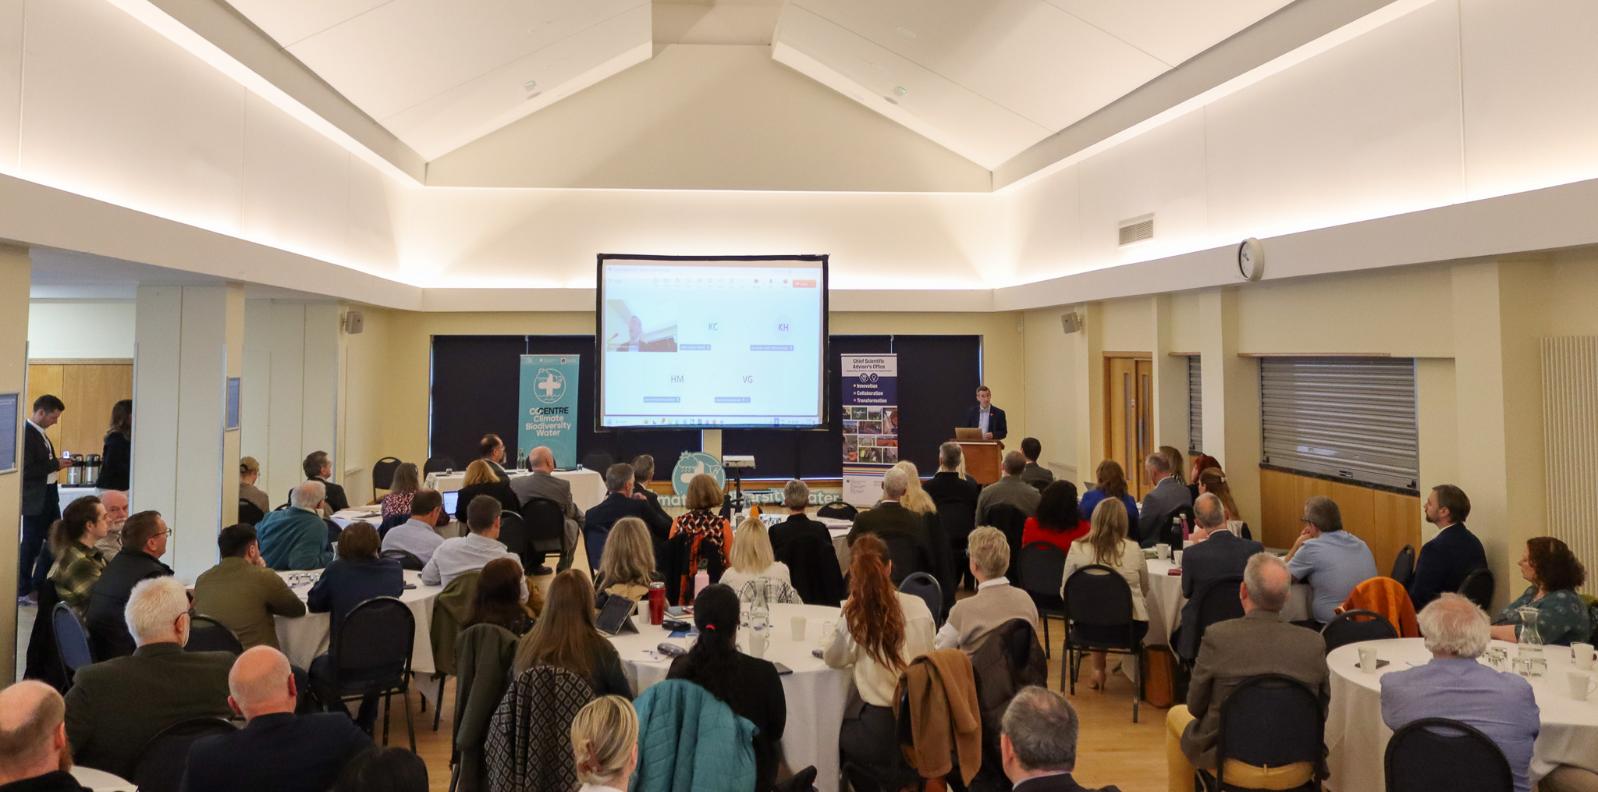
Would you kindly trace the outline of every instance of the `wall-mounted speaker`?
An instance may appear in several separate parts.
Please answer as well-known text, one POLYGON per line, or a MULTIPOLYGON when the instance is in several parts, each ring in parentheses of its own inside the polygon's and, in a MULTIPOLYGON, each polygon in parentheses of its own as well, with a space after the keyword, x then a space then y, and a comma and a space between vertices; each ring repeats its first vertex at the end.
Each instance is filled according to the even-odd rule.
POLYGON ((1075 312, 1068 312, 1060 315, 1062 330, 1065 334, 1072 334, 1077 332, 1081 329, 1082 323, 1080 314, 1075 312))
POLYGON ((360 334, 364 329, 364 316, 362 312, 357 310, 350 310, 345 313, 343 320, 343 328, 346 334, 353 335, 360 334))

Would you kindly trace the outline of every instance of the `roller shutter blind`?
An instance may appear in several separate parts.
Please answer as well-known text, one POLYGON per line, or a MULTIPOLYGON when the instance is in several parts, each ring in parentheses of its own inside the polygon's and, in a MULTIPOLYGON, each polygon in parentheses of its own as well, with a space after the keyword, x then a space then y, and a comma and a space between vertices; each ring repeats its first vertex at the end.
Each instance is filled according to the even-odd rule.
POLYGON ((1414 364, 1412 359, 1372 358, 1303 358, 1266 358, 1261 360, 1262 463, 1269 466, 1367 484, 1415 491, 1418 475, 1418 448, 1414 364))
POLYGON ((1191 354, 1187 359, 1188 405, 1188 427, 1189 431, 1188 454, 1193 455, 1202 453, 1203 440, 1202 399, 1202 379, 1201 356, 1191 354))

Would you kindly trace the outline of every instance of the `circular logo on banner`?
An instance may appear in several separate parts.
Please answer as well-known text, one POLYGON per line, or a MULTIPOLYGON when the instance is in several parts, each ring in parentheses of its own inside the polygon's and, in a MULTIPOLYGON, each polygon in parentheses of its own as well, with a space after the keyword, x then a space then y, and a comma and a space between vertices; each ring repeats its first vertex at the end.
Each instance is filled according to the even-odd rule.
POLYGON ((861 381, 868 383, 875 383, 879 381, 879 375, 875 372, 868 372, 861 376, 861 381))
POLYGON ((701 473, 711 475, 715 480, 718 488, 724 488, 726 483, 725 472, 720 462, 705 452, 684 452, 675 465, 672 475, 672 483, 674 494, 681 498, 686 495, 689 484, 693 477, 701 473))
POLYGON ((566 380, 564 375, 559 369, 545 368, 539 368, 535 376, 533 392, 536 399, 543 404, 555 404, 563 398, 566 388, 566 380))

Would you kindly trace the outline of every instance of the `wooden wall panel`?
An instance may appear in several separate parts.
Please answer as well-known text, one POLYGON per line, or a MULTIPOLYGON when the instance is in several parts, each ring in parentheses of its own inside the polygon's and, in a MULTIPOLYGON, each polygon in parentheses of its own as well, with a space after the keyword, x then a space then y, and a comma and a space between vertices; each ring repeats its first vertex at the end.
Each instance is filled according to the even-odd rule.
POLYGON ((1387 575, 1399 550, 1407 544, 1420 547, 1421 500, 1418 496, 1406 495, 1275 470, 1260 469, 1263 540, 1269 547, 1289 547, 1301 530, 1300 520, 1304 501, 1315 494, 1329 497, 1340 506, 1345 529, 1365 540, 1371 548, 1379 572, 1387 575))
POLYGON ((58 449, 78 454, 101 454, 112 407, 118 400, 132 398, 132 362, 96 362, 92 363, 35 363, 29 365, 29 390, 26 409, 30 408, 34 398, 45 393, 54 393, 68 405, 58 424, 46 432, 58 449))

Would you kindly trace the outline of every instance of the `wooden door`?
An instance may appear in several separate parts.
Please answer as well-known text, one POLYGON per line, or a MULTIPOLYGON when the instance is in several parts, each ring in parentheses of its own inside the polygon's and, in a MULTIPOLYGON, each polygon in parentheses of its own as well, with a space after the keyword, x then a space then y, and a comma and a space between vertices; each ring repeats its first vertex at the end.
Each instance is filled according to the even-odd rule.
POLYGON ((46 393, 55 394, 68 405, 58 424, 45 432, 59 451, 68 451, 74 454, 100 454, 103 449, 103 439, 108 427, 111 408, 118 400, 132 398, 132 363, 119 361, 92 361, 88 362, 30 362, 28 369, 28 391, 23 411, 31 415, 31 406, 34 399, 46 393))
POLYGON ((1152 412, 1152 360, 1147 358, 1109 357, 1105 359, 1106 407, 1106 440, 1107 458, 1116 460, 1126 472, 1130 494, 1140 500, 1150 486, 1143 469, 1142 460, 1153 451, 1152 412))

